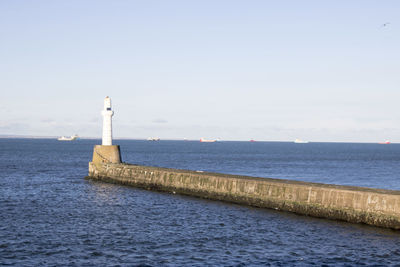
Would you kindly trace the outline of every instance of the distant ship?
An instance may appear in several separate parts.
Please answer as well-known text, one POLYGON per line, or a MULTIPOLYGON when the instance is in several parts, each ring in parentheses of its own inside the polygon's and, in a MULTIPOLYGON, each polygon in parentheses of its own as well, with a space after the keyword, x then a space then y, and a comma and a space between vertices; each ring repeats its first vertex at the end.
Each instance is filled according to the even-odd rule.
POLYGON ((160 138, 150 137, 146 139, 149 141, 160 141, 160 138))
POLYGON ((59 141, 73 141, 78 139, 79 137, 76 133, 75 135, 69 137, 65 136, 62 136, 57 139, 59 141))
POLYGON ((250 142, 255 142, 255 140, 253 139, 251 139, 250 142))
POLYGON ((300 140, 302 139, 297 139, 293 142, 296 143, 310 143, 308 141, 300 140))
POLYGON ((210 140, 202 138, 200 138, 200 142, 215 142, 218 141, 214 139, 210 140))
POLYGON ((392 143, 388 140, 387 140, 384 142, 378 143, 381 144, 390 144, 392 143))

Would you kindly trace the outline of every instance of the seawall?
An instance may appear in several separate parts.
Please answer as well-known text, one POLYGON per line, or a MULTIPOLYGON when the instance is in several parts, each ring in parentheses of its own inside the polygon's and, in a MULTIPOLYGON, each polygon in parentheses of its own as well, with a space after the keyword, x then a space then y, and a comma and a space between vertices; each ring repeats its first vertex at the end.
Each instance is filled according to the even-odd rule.
POLYGON ((400 229, 400 191, 385 190, 359 187, 333 185, 286 180, 253 177, 202 172, 124 164, 89 162, 89 178, 103 181, 133 186, 146 189, 171 192, 210 199, 219 200, 265 208, 269 208, 287 211, 310 216, 360 223, 395 229, 400 229))

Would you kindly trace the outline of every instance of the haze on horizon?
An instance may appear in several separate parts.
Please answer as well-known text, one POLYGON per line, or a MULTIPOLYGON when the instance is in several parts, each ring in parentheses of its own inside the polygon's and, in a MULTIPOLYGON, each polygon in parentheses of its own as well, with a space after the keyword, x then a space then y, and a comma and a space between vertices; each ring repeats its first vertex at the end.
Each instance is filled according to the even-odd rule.
POLYGON ((32 135, 55 136, 78 134, 82 136, 101 137, 101 111, 104 97, 110 95, 114 110, 113 127, 114 137, 178 139, 219 138, 223 140, 293 140, 297 138, 314 141, 380 142, 386 139, 400 143, 400 110, 398 102, 400 98, 400 32, 400 1, 227 1, 39 1, 0 1, 0 86, 2 94, 0 105, 0 135, 32 135))

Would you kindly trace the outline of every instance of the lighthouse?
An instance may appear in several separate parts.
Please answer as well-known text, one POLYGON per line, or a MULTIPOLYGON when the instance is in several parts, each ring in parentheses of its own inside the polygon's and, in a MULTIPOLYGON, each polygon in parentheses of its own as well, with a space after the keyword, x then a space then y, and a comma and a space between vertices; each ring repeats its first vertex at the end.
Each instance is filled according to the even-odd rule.
POLYGON ((107 96, 104 100, 104 107, 101 113, 103 118, 102 145, 95 145, 93 155, 92 163, 95 164, 122 163, 121 158, 120 149, 119 145, 112 145, 112 117, 114 113, 111 106, 111 99, 107 96))
POLYGON ((114 114, 111 107, 111 101, 110 97, 107 96, 104 100, 104 109, 102 110, 103 122, 102 144, 104 146, 108 146, 112 145, 112 117, 114 114))

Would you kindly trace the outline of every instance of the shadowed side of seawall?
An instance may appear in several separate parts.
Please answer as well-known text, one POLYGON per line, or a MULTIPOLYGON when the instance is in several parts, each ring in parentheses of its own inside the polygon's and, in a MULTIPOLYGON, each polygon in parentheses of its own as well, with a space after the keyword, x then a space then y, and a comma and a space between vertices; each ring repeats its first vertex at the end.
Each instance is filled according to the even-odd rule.
POLYGON ((310 216, 340 220, 357 223, 363 223, 376 226, 396 229, 400 229, 400 191, 396 191, 356 187, 331 185, 285 180, 252 177, 212 173, 204 173, 192 171, 124 164, 119 164, 95 162, 89 162, 89 178, 109 182, 133 186, 146 189, 171 192, 215 200, 219 200, 265 208, 269 208, 287 211, 310 216))

